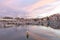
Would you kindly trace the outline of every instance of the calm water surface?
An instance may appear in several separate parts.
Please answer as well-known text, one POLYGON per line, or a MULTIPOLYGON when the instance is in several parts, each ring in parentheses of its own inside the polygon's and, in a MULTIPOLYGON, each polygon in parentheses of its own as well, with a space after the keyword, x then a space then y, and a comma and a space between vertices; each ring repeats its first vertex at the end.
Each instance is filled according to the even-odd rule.
POLYGON ((0 29, 0 40, 56 40, 60 40, 60 30, 53 29, 51 28, 46 28, 48 27, 33 25, 35 26, 29 25, 24 25, 26 26, 22 26, 10 28, 4 28, 0 29), (26 37, 28 31, 28 39, 26 37))

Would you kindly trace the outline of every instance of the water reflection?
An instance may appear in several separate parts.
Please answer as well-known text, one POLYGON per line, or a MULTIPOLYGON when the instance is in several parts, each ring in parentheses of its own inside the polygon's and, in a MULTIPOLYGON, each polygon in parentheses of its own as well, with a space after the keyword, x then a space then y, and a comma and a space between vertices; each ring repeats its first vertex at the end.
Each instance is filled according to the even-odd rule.
POLYGON ((59 35, 60 31, 59 29, 59 31, 51 28, 47 28, 43 26, 39 26, 35 25, 34 26, 30 25, 22 25, 22 26, 10 28, 4 28, 0 29, 0 40, 60 40, 60 33, 59 35))

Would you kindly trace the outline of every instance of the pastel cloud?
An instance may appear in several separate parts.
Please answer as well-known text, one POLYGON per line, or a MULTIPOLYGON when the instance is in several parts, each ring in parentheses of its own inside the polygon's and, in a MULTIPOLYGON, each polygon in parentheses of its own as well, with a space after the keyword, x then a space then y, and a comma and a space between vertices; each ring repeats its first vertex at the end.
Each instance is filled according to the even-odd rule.
POLYGON ((33 9, 33 11, 30 7, 31 10, 28 9, 29 13, 28 16, 32 17, 30 18, 34 17, 32 18, 40 17, 38 18, 42 17, 49 16, 56 13, 59 13, 60 9, 59 11, 60 6, 58 5, 60 5, 60 1, 55 1, 51 2, 48 4, 46 4, 42 6, 40 6, 38 7, 33 9))
POLYGON ((55 1, 56 0, 43 0, 41 1, 40 1, 32 5, 25 8, 26 9, 29 11, 33 11, 35 9, 39 7, 41 7, 47 4, 55 1))
POLYGON ((17 13, 17 16, 22 17, 37 17, 46 16, 46 14, 49 15, 47 14, 51 12, 52 14, 52 11, 57 9, 58 11, 57 7, 56 9, 54 8, 60 5, 60 1, 58 0, 0 0, 0 11, 1 9, 0 16, 2 14, 3 16, 4 12, 7 16, 7 14, 10 15, 8 14, 12 15, 16 15, 17 13), (10 12, 8 12, 9 9, 10 12), (3 10, 2 11, 2 9, 3 9, 3 10), (11 10, 10 11, 10 9, 11 9, 11 10), (7 11, 4 11, 5 10, 7 11))
POLYGON ((30 0, 31 1, 25 0, 25 3, 24 0, 0 0, 1 1, 0 4, 0 11, 1 9, 0 15, 3 15, 4 17, 4 13, 6 15, 16 15, 16 14, 19 16, 25 17, 27 13, 23 8, 27 6, 31 5, 37 2, 39 0, 32 0, 34 1, 30 0), (8 9, 10 12, 8 14, 8 9), (2 9, 3 9, 3 10, 2 11, 2 9), (10 9, 11 9, 11 10, 10 11, 10 9), (15 10, 15 11, 14 12, 14 10, 15 10), (17 13, 16 12, 17 10, 17 13))
POLYGON ((6 6, 16 9, 20 9, 27 6, 31 5, 37 2, 38 1, 40 0, 28 0, 30 1, 26 0, 3 0, 0 2, 1 6, 4 5, 2 6, 6 6))

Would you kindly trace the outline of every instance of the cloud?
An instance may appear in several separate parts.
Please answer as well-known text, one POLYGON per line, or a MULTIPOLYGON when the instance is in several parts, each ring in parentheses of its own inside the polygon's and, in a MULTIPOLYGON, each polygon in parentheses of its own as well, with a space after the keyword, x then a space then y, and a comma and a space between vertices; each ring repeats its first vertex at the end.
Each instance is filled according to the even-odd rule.
MULTIPOLYGON (((59 7, 60 9, 59 4, 60 6, 60 1, 54 1, 54 2, 44 5, 34 9, 33 10, 29 12, 28 17, 29 15, 32 19, 33 16, 33 18, 40 17, 38 18, 42 17, 49 16, 58 12, 60 12, 59 7)), ((29 10, 28 9, 28 11, 29 11, 29 10)))
POLYGON ((2 0, 0 3, 1 6, 6 6, 17 10, 22 9, 27 6, 29 6, 37 2, 38 1, 40 0, 2 0))
POLYGON ((41 16, 41 14, 47 14, 48 12, 51 12, 57 6, 60 5, 60 1, 59 0, 57 1, 57 0, 0 0, 0 8, 2 8, 2 9, 0 9, 0 15, 4 15, 5 14, 5 15, 8 14, 8 15, 15 15, 18 14, 19 17, 38 17, 41 16), (59 2, 58 2, 59 1, 59 2), (2 9, 3 9, 3 10, 2 9), (9 11, 8 11, 9 10, 9 11))
POLYGON ((28 0, 30 1, 26 0, 0 0, 1 1, 0 4, 0 9, 1 7, 0 12, 1 17, 2 16, 6 15, 4 16, 16 16, 16 14, 20 17, 27 17, 28 12, 25 10, 23 8, 31 5, 37 2, 37 1, 41 1, 39 0, 28 0), (2 11, 2 9, 3 9, 3 10, 2 11))
POLYGON ((36 3, 25 8, 27 11, 32 11, 37 8, 40 7, 41 7, 47 4, 55 1, 56 0, 44 0, 40 1, 36 3))
POLYGON ((6 16, 17 17, 26 17, 26 13, 28 13, 22 10, 19 10, 19 11, 6 7, 5 8, 3 7, 1 8, 0 9, 0 18, 2 16, 6 16))

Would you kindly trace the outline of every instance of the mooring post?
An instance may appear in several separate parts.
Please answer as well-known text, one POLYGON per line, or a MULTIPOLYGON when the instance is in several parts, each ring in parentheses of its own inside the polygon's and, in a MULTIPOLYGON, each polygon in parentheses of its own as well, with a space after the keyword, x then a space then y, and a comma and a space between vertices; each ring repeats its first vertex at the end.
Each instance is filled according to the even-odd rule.
POLYGON ((26 36, 27 40, 28 40, 29 36, 29 34, 27 30, 26 36))

